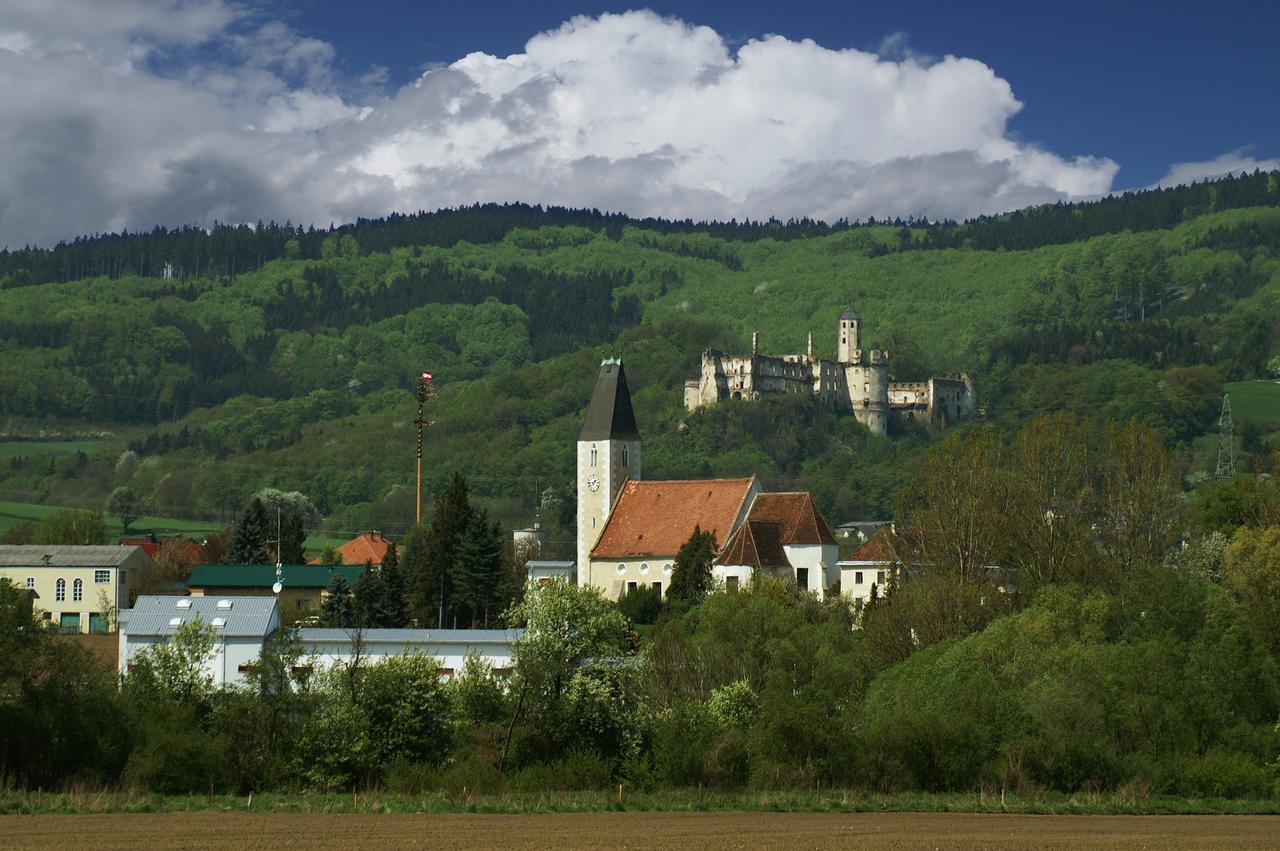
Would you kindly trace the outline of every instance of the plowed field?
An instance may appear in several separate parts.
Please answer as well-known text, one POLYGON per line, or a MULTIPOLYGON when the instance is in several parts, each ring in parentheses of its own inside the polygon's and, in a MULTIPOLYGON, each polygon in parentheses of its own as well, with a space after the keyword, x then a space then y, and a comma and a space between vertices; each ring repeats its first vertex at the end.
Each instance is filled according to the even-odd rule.
POLYGON ((662 813, 624 812, 517 815, 425 814, 266 814, 232 813, 13 816, 0 818, 0 848, 190 848, 201 847, 286 849, 370 848, 387 847, 527 849, 674 848, 710 849, 727 848, 1062 848, 1085 849, 1146 848, 1275 848, 1280 845, 1280 816, 1075 816, 885 813, 853 814, 805 813, 662 813))

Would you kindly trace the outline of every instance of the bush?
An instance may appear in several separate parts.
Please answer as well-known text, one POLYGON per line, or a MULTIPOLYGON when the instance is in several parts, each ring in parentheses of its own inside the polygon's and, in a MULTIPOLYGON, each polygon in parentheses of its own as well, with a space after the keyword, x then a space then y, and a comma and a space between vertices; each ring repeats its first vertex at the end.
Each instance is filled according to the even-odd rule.
POLYGON ((625 592, 618 600, 618 607, 621 612, 632 624, 650 625, 655 624, 662 610, 662 602, 661 591, 656 587, 637 585, 636 587, 625 592))
POLYGON ((385 776, 385 787, 392 792, 409 795, 420 795, 432 792, 455 793, 465 788, 470 793, 486 793, 500 790, 504 779, 493 764, 471 753, 458 761, 439 766, 405 760, 397 760, 388 767, 385 776))
POLYGON ((1192 797, 1259 798, 1268 796, 1270 783, 1267 771, 1247 755, 1222 751, 1211 751, 1200 757, 1187 759, 1177 766, 1177 793, 1192 797))
POLYGON ((187 794, 230 791, 234 783, 223 759, 223 745, 218 740, 196 729, 179 727, 172 729, 158 729, 149 731, 144 742, 132 752, 124 772, 125 783, 137 789, 164 794, 187 794))
POLYGON ((610 764, 594 751, 576 748, 569 751, 563 759, 527 766, 512 777, 513 786, 521 791, 532 792, 551 790, 589 790, 602 789, 612 785, 613 773, 610 764))

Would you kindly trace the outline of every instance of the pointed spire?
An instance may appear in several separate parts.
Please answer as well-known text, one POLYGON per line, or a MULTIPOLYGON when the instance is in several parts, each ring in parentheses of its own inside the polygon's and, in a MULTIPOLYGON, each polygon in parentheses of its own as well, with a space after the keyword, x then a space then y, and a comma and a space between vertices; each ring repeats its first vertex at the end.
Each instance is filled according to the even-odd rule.
POLYGON ((640 437, 621 360, 613 356, 602 361, 593 393, 579 440, 636 440, 640 437))

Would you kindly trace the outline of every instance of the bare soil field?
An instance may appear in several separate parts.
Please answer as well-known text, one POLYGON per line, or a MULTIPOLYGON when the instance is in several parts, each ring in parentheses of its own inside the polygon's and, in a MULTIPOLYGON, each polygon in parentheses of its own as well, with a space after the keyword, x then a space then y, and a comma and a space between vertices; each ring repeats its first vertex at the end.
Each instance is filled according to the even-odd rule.
POLYGON ((217 846, 229 848, 308 849, 396 847, 447 848, 554 848, 577 849, 626 848, 924 848, 974 849, 981 848, 1275 848, 1280 845, 1280 816, 1084 816, 892 813, 674 813, 620 812, 505 815, 471 814, 317 814, 190 813, 8 816, 0 818, 0 848, 191 848, 217 846))

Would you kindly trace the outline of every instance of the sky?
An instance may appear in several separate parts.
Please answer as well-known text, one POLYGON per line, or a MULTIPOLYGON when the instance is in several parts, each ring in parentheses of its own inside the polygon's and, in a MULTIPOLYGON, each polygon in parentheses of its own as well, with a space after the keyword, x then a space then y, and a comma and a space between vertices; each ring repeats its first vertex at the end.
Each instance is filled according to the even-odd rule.
POLYGON ((50 244, 85 233, 271 219, 316 224, 484 201, 560 204, 676 218, 902 217, 956 218, 1278 165, 1279 4, 1237 3, 1224 7, 1081 2, 747 3, 487 3, 300 0, 0 0, 0 245, 50 244))

